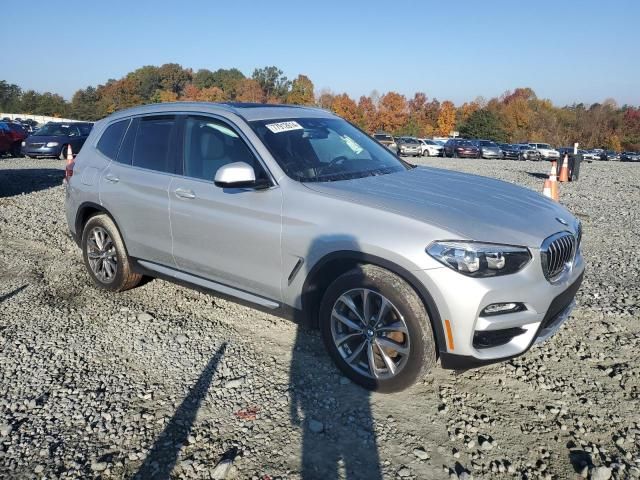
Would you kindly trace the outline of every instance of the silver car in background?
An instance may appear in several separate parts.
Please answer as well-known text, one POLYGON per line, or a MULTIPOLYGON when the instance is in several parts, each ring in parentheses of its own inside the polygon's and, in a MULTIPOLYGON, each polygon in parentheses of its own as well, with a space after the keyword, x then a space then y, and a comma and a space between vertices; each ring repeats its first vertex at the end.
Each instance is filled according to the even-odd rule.
POLYGON ((467 369, 518 356, 553 334, 568 317, 584 271, 580 222, 563 207, 533 191, 493 179, 407 164, 355 126, 324 110, 304 107, 243 104, 174 103, 143 106, 114 113, 96 124, 84 146, 66 172, 66 216, 71 233, 81 248, 87 272, 96 286, 112 292, 133 288, 146 277, 158 277, 236 300, 319 329, 330 356, 345 375, 365 388, 385 392, 404 390, 426 374, 439 360, 443 368, 467 369))
POLYGON ((475 142, 480 150, 481 157, 486 159, 493 158, 503 158, 503 153, 501 149, 495 142, 488 140, 476 140, 475 142))

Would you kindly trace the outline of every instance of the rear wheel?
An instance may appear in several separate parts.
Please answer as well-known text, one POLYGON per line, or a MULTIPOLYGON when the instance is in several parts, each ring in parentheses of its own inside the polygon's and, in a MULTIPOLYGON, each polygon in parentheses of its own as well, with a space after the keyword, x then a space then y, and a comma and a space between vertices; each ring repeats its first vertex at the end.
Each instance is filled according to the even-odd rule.
POLYGON ((123 242, 118 230, 112 219, 107 214, 99 214, 90 218, 84 226, 82 237, 82 248, 85 265, 93 281, 99 288, 117 292, 133 288, 139 284, 142 279, 142 275, 133 272, 131 264, 123 242))
POLYGON ((367 389, 382 392, 393 392, 402 390, 410 386, 430 371, 436 362, 435 344, 429 316, 423 303, 411 286, 398 276, 383 268, 372 265, 364 265, 341 275, 327 289, 322 300, 320 310, 320 326, 326 348, 340 370, 353 381, 367 389))

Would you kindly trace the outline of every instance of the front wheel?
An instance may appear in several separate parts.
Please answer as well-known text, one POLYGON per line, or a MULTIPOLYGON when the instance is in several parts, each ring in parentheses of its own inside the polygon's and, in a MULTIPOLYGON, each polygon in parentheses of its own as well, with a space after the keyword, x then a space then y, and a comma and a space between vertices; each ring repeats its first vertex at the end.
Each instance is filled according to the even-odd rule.
POLYGON ((337 278, 326 290, 320 306, 320 328, 326 348, 339 369, 349 378, 366 389, 387 393, 405 389, 427 374, 435 364, 436 358, 435 344, 430 318, 422 301, 410 285, 392 272, 373 265, 365 265, 349 271, 337 278))
POLYGON ((58 157, 61 160, 66 160, 67 156, 67 145, 63 145, 61 149, 61 151, 58 157))
POLYGON ((12 157, 21 157, 21 142, 16 142, 12 145, 11 152, 12 157))

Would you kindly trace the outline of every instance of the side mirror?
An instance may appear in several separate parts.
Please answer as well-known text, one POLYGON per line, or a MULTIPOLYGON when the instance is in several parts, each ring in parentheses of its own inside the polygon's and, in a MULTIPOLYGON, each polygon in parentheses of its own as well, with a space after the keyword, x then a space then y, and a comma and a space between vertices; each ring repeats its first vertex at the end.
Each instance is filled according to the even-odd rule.
POLYGON ((217 171, 214 180, 215 185, 222 188, 253 188, 257 189, 266 188, 270 185, 270 182, 264 179, 256 180, 254 168, 244 162, 235 162, 222 166, 217 171))

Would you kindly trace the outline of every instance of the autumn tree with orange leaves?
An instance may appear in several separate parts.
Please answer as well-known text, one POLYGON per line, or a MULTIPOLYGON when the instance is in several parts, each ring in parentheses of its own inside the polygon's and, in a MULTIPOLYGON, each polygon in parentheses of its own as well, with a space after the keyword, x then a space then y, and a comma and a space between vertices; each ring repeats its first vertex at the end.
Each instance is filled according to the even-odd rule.
POLYGON ((437 121, 437 127, 436 131, 439 136, 447 136, 455 129, 456 121, 456 114, 455 107, 453 103, 449 101, 444 101, 441 105, 437 121))
POLYGON ((348 121, 353 123, 357 123, 358 119, 358 111, 356 102, 352 99, 345 93, 335 96, 331 104, 331 110, 336 114, 348 121))
POLYGON ((388 92, 380 98, 378 109, 378 123, 379 127, 386 132, 394 134, 399 134, 406 123, 408 119, 408 110, 406 98, 402 95, 395 92, 388 92))

